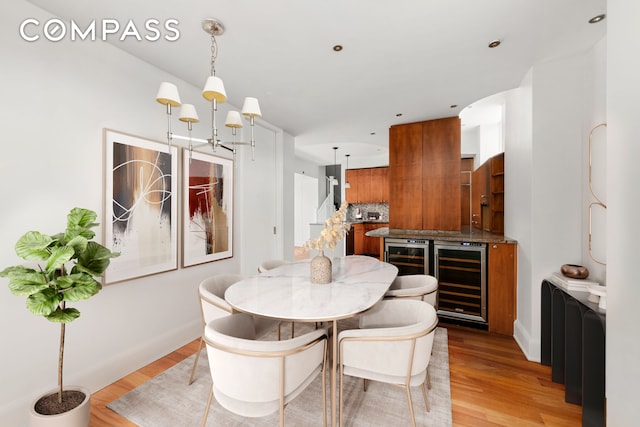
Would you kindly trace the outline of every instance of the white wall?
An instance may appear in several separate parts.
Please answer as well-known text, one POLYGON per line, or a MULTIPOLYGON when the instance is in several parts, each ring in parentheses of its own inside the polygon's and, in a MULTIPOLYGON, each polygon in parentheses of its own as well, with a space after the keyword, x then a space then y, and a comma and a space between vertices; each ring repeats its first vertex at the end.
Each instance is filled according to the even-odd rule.
POLYGON ((461 154, 466 155, 474 155, 474 168, 478 167, 482 164, 480 160, 480 126, 474 126, 470 128, 462 127, 461 138, 461 154))
POLYGON ((506 216, 505 234, 519 241, 519 254, 517 318, 514 336, 530 360, 540 360, 540 282, 566 263, 589 265, 583 249, 587 242, 588 230, 584 221, 585 211, 584 189, 587 185, 584 161, 589 129, 594 126, 593 117, 604 108, 604 99, 593 96, 594 88, 600 88, 598 93, 604 93, 604 75, 593 71, 597 66, 601 67, 606 59, 601 45, 579 55, 552 60, 535 65, 517 93, 510 97, 506 110, 506 123, 505 180, 506 216), (526 118, 529 110, 531 119, 526 118))
POLYGON ((505 234, 518 240, 518 262, 517 319, 514 326, 514 336, 527 357, 535 359, 532 355, 539 346, 539 340, 532 336, 532 312, 534 308, 530 300, 532 270, 533 266, 532 245, 532 190, 533 185, 532 126, 532 70, 530 70, 523 80, 519 88, 510 92, 507 96, 507 107, 505 112, 505 234))
POLYGON ((637 164, 640 157, 640 123, 637 104, 640 97, 640 86, 637 79, 640 74, 640 59, 637 54, 640 50, 640 28, 636 20, 640 14, 640 2, 625 0, 609 0, 607 15, 608 32, 607 39, 607 184, 607 298, 606 353, 607 426, 630 426, 637 425, 640 414, 638 383, 640 379, 640 341, 638 337, 638 303, 640 299, 640 286, 638 282, 638 242, 640 238, 637 215, 640 210, 640 169, 637 164))
POLYGON ((282 191, 283 195, 282 206, 282 213, 280 228, 282 231, 283 258, 289 260, 294 260, 294 240, 295 231, 292 224, 295 224, 295 215, 294 202, 295 204, 294 184, 295 166, 296 162, 294 146, 295 142, 291 135, 284 133, 281 145, 279 147, 282 151, 282 178, 283 182, 282 191))
MULTIPOLYGON (((25 42, 19 38, 18 26, 27 16, 47 20, 50 15, 22 0, 17 0, 0 13, 0 48, 3 58, 0 87, 4 100, 0 116, 3 139, 3 154, 0 158, 0 197, 4 207, 0 224, 0 268, 24 262, 14 254, 13 244, 26 230, 35 229, 50 233, 62 231, 66 224, 66 213, 76 205, 98 211, 102 223, 103 190, 102 129, 109 128, 158 140, 165 139, 166 121, 163 107, 154 101, 159 82, 169 80, 179 85, 182 99, 194 101, 202 118, 207 117, 207 106, 197 89, 103 42, 25 42)), ((65 361, 65 382, 81 384, 95 391, 199 336, 200 322, 196 288, 202 279, 213 274, 240 271, 240 260, 246 245, 256 243, 236 232, 234 236, 234 258, 187 268, 107 286, 94 298, 74 305, 82 312, 80 319, 68 325, 65 361)), ((28 404, 39 394, 55 387, 59 326, 28 313, 21 297, 12 296, 3 278, 0 288, 0 314, 2 349, 0 356, 0 425, 20 426, 25 424, 28 404)), ((293 172, 281 166, 282 174, 276 177, 277 197, 264 203, 276 204, 281 225, 293 209, 293 172)), ((276 130, 276 164, 282 165, 283 159, 294 159, 292 138, 276 130)), ((247 193, 241 196, 251 198, 255 188, 238 172, 235 183, 247 193)), ((237 231, 256 217, 239 215, 236 208, 235 225, 237 231)), ((293 229, 276 245, 293 247, 293 229)), ((204 138, 208 121, 203 119, 202 126, 196 125, 194 136, 204 138)), ((183 133, 180 124, 174 119, 174 132, 183 133)), ((230 106, 223 104, 220 115, 230 106)))
POLYGON ((481 165, 490 158, 504 151, 503 135, 502 132, 503 125, 502 121, 498 123, 485 124, 480 126, 480 148, 479 165, 481 165))
POLYGON ((588 229, 589 225, 589 204, 596 201, 589 188, 589 136, 593 130, 592 139, 591 168, 592 188, 597 197, 606 204, 607 200, 607 127, 596 127, 607 122, 607 104, 606 95, 607 89, 606 72, 607 42, 606 38, 593 47, 593 55, 587 56, 584 70, 587 80, 595 83, 585 91, 585 105, 593 106, 585 111, 586 126, 583 130, 583 226, 583 237, 582 262, 590 271, 589 279, 602 283, 606 283, 606 267, 598 262, 607 262, 607 210, 595 206, 592 210, 592 234, 591 253, 589 249, 588 229))
POLYGON ((297 173, 313 177, 318 178, 324 177, 324 167, 305 159, 299 157, 295 157, 295 161, 294 172, 297 173))

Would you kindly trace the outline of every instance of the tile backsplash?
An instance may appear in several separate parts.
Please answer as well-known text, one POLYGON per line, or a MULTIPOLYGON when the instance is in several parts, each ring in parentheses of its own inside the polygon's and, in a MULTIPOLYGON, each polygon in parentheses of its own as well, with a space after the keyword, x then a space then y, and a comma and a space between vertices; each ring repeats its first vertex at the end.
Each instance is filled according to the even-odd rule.
POLYGON ((378 213, 380 218, 375 221, 384 222, 388 222, 389 218, 389 210, 388 203, 356 203, 354 204, 349 204, 347 211, 347 221, 353 222, 354 221, 368 220, 369 216, 371 212, 376 217, 378 213), (358 211, 361 215, 361 217, 357 217, 358 211))

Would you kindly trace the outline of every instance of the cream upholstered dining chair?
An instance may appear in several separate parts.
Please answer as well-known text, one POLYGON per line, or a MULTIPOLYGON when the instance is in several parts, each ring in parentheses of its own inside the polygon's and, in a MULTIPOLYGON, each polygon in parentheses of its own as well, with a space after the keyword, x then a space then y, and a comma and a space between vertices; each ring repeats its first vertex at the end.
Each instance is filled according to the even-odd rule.
MULTIPOLYGON (((430 304, 435 307, 437 302, 438 280, 435 276, 421 274, 397 276, 392 283, 389 289, 384 296, 385 299, 396 298, 405 298, 422 300, 430 304)), ((427 370, 427 385, 430 390, 431 382, 429 372, 427 370)))
POLYGON ((258 273, 263 273, 270 270, 281 266, 287 263, 287 261, 285 260, 277 259, 273 259, 271 260, 267 260, 261 263, 258 267, 258 273))
POLYGON ((392 298, 406 298, 419 299, 428 303, 435 307, 436 303, 436 298, 438 287, 438 280, 434 276, 422 274, 397 276, 392 283, 389 289, 384 296, 385 299, 392 298))
MULTIPOLYGON (((244 276, 236 274, 221 274, 204 279, 199 285, 198 289, 203 326, 203 332, 206 324, 212 320, 222 317, 231 315, 234 311, 224 298, 224 293, 229 286, 244 279, 244 276)), ((260 333, 264 332, 270 328, 276 325, 277 321, 262 319, 255 319, 260 333)), ((193 381, 200 354, 204 341, 202 336, 201 337, 189 380, 190 385, 193 381)))
POLYGON ((342 424, 344 400, 343 387, 345 375, 364 379, 365 389, 367 380, 371 380, 400 385, 405 387, 412 424, 415 427, 416 423, 410 387, 421 386, 426 409, 430 411, 425 384, 427 369, 430 359, 434 336, 438 320, 435 309, 430 303, 408 299, 393 299, 382 301, 360 316, 360 329, 344 330, 338 334, 340 377, 340 425, 342 424))
POLYGON ((202 426, 205 426, 213 396, 220 405, 231 412, 246 417, 262 417, 279 411, 280 419, 280 426, 284 426, 284 407, 305 389, 321 373, 323 413, 323 422, 326 427, 326 393, 325 374, 328 333, 326 329, 317 329, 293 339, 273 341, 256 340, 255 318, 243 313, 238 313, 227 317, 217 319, 207 324, 204 335, 213 382, 203 420, 202 426))

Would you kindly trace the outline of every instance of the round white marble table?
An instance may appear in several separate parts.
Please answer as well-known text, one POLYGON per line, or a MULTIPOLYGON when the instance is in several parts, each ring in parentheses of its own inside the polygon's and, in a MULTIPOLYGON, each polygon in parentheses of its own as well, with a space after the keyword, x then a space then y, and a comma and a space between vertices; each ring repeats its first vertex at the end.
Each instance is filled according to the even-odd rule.
POLYGON ((398 269, 394 266, 371 257, 361 256, 348 256, 332 259, 332 282, 328 284, 312 284, 309 279, 310 275, 310 260, 286 264, 258 275, 243 280, 229 287, 225 293, 225 299, 236 310, 258 316, 288 321, 307 322, 333 321, 331 387, 331 425, 335 426, 336 404, 337 335, 337 321, 354 316, 372 307, 381 300, 398 273, 398 269))

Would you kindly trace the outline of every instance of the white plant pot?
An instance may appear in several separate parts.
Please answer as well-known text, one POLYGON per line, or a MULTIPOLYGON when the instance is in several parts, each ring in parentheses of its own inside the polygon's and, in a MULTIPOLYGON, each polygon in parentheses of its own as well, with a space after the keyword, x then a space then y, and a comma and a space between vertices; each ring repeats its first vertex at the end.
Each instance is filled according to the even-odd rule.
POLYGON ((30 408, 29 419, 29 427, 88 427, 90 422, 90 394, 89 390, 79 386, 67 386, 63 390, 77 390, 85 393, 85 398, 81 404, 75 408, 67 412, 55 415, 43 415, 36 412, 34 408, 36 402, 43 397, 53 393, 57 393, 57 389, 52 390, 39 396, 34 401, 30 408))

